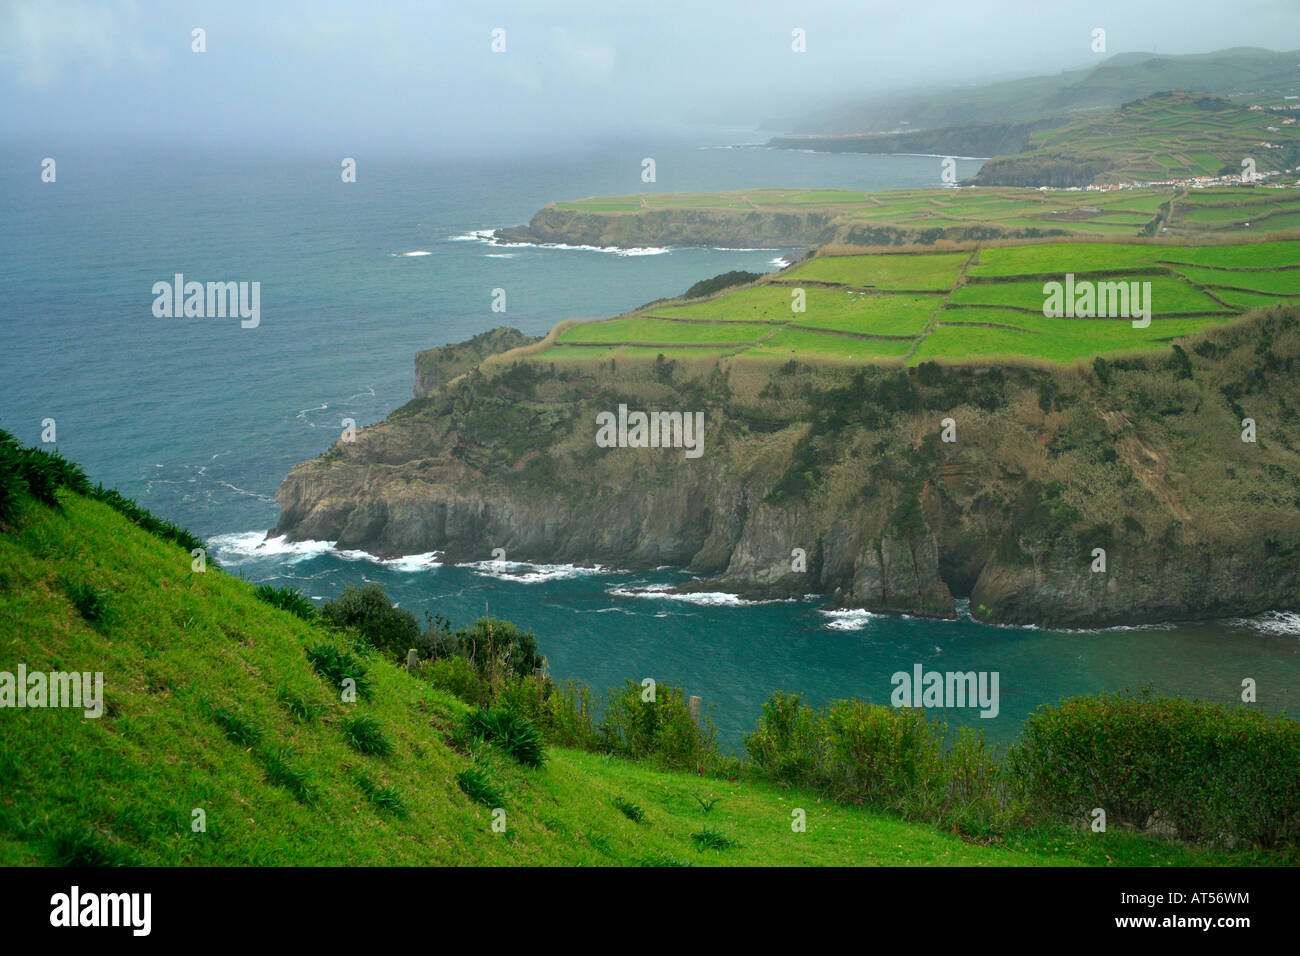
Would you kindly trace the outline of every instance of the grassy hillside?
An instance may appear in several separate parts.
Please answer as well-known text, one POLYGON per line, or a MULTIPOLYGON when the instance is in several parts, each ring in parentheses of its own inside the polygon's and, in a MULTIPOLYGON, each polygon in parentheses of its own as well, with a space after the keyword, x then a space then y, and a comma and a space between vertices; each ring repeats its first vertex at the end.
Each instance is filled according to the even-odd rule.
POLYGON ((544 361, 581 357, 602 359, 652 350, 686 350, 686 354, 854 362, 907 363, 999 359, 1067 364, 1096 356, 1159 350, 1173 340, 1210 329, 1258 306, 1295 301, 1300 295, 1300 243, 1292 241, 1211 247, 1071 242, 973 247, 951 252, 908 251, 862 254, 843 248, 829 248, 787 270, 707 299, 678 304, 663 301, 611 320, 563 325, 533 355, 544 361), (1126 320, 1044 317, 1044 283, 1063 280, 1067 273, 1092 282, 1150 283, 1151 325, 1138 329, 1126 320), (804 309, 795 311, 801 293, 804 309))
POLYGON ((1183 89, 1267 101, 1300 91, 1295 69, 1300 53, 1247 48, 1237 48, 1202 54, 1164 56, 1147 53, 1128 53, 1105 57, 1090 52, 1091 31, 1080 29, 1078 59, 1099 58, 1098 65, 1059 73, 961 88, 932 88, 905 95, 894 93, 830 108, 792 124, 798 133, 847 133, 894 130, 903 127, 922 129, 978 122, 1022 122, 1070 112, 1115 106, 1165 90, 1183 89))
POLYGON ((1292 116, 1268 110, 1254 110, 1199 93, 1171 92, 1152 96, 1100 114, 1087 114, 1057 127, 1031 132, 1027 149, 1013 155, 988 161, 971 182, 981 186, 1081 186, 1096 184, 1168 181, 1242 173, 1242 159, 1253 158, 1258 172, 1291 169, 1300 163, 1300 129, 1292 116))
POLYGON ((32 502, 0 538, 0 669, 103 671, 105 713, 96 720, 70 709, 5 710, 0 722, 0 865, 252 864, 789 865, 859 864, 914 865, 1173 864, 1252 861, 1118 831, 1099 835, 1061 827, 1025 831, 996 845, 984 845, 770 783, 665 772, 596 754, 553 748, 543 769, 525 769, 491 748, 468 754, 449 732, 467 706, 372 653, 364 659, 373 693, 350 705, 312 668, 304 649, 324 643, 355 650, 348 639, 258 601, 250 585, 213 569, 197 574, 185 549, 150 536, 102 503, 63 492, 61 510, 32 502), (493 833, 491 808, 469 800, 456 777, 472 765, 485 766, 505 792, 506 831, 493 833), (345 727, 358 714, 373 718, 392 747, 388 756, 366 755, 349 746, 345 727), (789 825, 794 807, 807 811, 807 833, 794 833, 789 825), (206 813, 206 831, 193 832, 194 810, 206 813), (639 807, 644 819, 637 823, 615 805, 639 807))

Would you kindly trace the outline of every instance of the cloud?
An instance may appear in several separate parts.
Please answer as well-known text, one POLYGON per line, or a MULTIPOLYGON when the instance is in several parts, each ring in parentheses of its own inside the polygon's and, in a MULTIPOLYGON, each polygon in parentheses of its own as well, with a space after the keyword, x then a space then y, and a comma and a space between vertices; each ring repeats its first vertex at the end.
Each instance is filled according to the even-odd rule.
POLYGON ((134 26, 139 20, 139 9, 132 0, 115 3, 66 2, 46 3, 39 0, 8 0, 0 5, 0 65, 24 87, 52 86, 70 72, 84 76, 120 69, 123 65, 146 68, 151 60, 136 37, 134 26))

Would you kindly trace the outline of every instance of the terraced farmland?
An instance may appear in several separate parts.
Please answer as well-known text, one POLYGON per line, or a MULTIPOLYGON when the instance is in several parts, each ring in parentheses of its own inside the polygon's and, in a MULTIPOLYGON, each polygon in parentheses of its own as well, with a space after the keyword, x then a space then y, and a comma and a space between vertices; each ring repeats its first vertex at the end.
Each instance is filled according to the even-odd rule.
POLYGON ((621 317, 559 327, 531 356, 551 362, 638 355, 859 362, 920 363, 1000 360, 1069 363, 1101 355, 1165 348, 1173 340, 1228 322, 1249 309, 1300 299, 1300 241, 1207 247, 1095 242, 1068 242, 996 247, 972 245, 959 251, 819 255, 755 283, 702 300, 657 303, 621 317), (1150 303, 1150 323, 1131 321, 1128 315, 1077 318, 1048 315, 1046 282, 1065 282, 1068 274, 1076 284, 1141 283, 1142 301, 1150 303))

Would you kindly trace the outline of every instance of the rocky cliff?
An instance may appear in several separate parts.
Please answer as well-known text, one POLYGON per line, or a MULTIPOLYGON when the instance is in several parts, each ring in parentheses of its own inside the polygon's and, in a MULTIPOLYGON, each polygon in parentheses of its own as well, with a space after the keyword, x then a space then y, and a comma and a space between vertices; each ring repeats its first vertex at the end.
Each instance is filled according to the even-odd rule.
POLYGON ((974 615, 995 622, 1090 626, 1241 614, 1300 606, 1300 419, 1293 404, 1300 380, 1300 310, 1276 308, 1210 334, 1184 350, 1072 369, 921 367, 818 368, 807 365, 621 358, 552 364, 542 358, 498 357, 291 472, 276 495, 283 511, 275 532, 388 555, 443 550, 449 560, 486 560, 498 546, 513 560, 597 563, 633 568, 678 564, 746 596, 781 596, 818 592, 873 610, 948 617, 957 598, 969 597, 974 615), (595 416, 622 405, 632 410, 705 411, 704 454, 689 459, 680 448, 598 447, 595 416), (1256 422, 1257 441, 1241 441, 1245 417, 1256 422))

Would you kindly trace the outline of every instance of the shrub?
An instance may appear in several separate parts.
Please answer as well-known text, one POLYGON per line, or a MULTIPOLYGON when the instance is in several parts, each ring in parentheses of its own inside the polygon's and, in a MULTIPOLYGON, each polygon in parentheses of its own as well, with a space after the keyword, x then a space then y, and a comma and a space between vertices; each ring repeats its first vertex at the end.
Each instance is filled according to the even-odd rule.
POLYGON ((788 695, 779 691, 772 694, 764 704, 755 732, 744 737, 745 746, 757 766, 767 775, 779 781, 791 783, 811 783, 819 778, 824 757, 823 748, 812 709, 802 704, 799 695, 788 695))
POLYGON ((409 648, 413 647, 420 632, 415 617, 409 611, 393 606, 381 585, 373 582, 363 586, 349 585, 337 599, 325 602, 320 611, 321 619, 334 626, 355 628, 371 646, 392 657, 404 657, 409 648))
POLYGON ((288 585, 276 588, 267 583, 254 588, 254 594, 258 599, 307 621, 313 621, 317 615, 316 608, 306 596, 298 589, 288 585))
POLYGON ((642 686, 629 679, 620 691, 611 691, 603 720, 598 728, 601 746, 619 755, 639 759, 649 758, 666 767, 701 771, 717 760, 716 730, 707 716, 702 716, 699 728, 692 720, 682 690, 668 685, 657 685, 655 702, 642 702, 642 686))
POLYGON ((472 661, 481 674, 496 682, 510 675, 529 675, 544 666, 544 659, 539 653, 536 637, 508 621, 490 618, 481 618, 470 628, 457 634, 458 650, 472 661))
POLYGON ((373 695, 373 688, 366 666, 353 654, 327 643, 321 643, 307 649, 305 653, 316 671, 336 688, 342 688, 344 680, 353 679, 356 692, 361 699, 370 700, 373 695))
POLYGON ((941 721, 930 721, 920 709, 887 707, 854 700, 836 701, 817 712, 802 704, 797 696, 777 692, 765 703, 755 732, 745 737, 746 748, 762 776, 827 792, 837 799, 868 803, 913 817, 957 826, 970 833, 983 833, 1006 821, 1006 786, 999 764, 980 733, 963 727, 950 737, 949 727, 941 721))
POLYGON ((706 296, 736 285, 752 282, 762 277, 762 274, 736 270, 727 272, 695 283, 684 293, 683 297, 688 299, 706 296))
POLYGON ((360 753, 372 756, 386 757, 392 753, 393 747, 385 735, 380 721, 369 715, 362 714, 342 719, 341 728, 348 744, 360 753))
POLYGON ((1250 841, 1267 848, 1300 839, 1300 722, 1247 710, 1146 695, 1104 694, 1066 699, 1056 706, 1042 706, 1027 719, 1018 742, 1008 751, 1007 767, 1032 809, 1080 821, 1095 807, 1104 808, 1110 821, 1144 827, 1156 819, 1172 825, 1183 840, 1218 841, 1229 837, 1250 841))
POLYGON ((521 764, 539 769, 545 762, 546 757, 542 734, 535 724, 507 709, 486 709, 480 707, 468 713, 464 720, 466 731, 471 735, 496 745, 521 764))
POLYGON ((504 795, 494 780, 489 770, 483 766, 474 765, 457 774, 457 781, 460 788, 470 799, 492 809, 503 807, 505 803, 504 795))
POLYGON ((547 677, 530 674, 507 681, 498 695, 503 706, 531 720, 540 727, 547 739, 561 746, 592 750, 598 749, 600 742, 589 688, 576 681, 556 682, 547 677))

